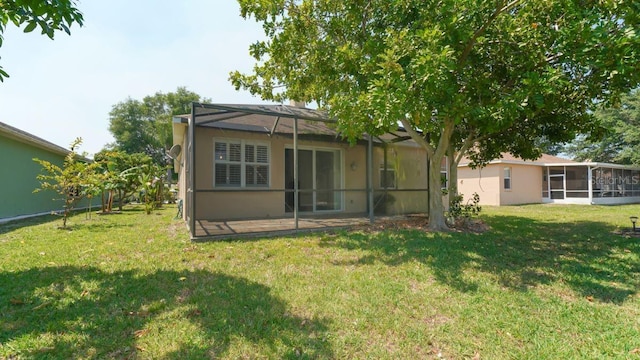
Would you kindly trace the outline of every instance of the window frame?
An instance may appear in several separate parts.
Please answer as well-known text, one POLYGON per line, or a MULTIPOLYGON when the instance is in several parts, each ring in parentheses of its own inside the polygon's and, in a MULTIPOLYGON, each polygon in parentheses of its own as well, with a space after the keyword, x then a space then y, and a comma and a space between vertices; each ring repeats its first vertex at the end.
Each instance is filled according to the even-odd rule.
POLYGON ((388 163, 386 169, 384 168, 384 164, 380 164, 379 171, 379 184, 378 184, 380 189, 385 189, 385 186, 386 185, 386 189, 398 189, 398 180, 396 168, 389 164, 388 163), (382 183, 385 178, 385 170, 387 173, 392 172, 393 174, 393 186, 388 186, 390 185, 382 183))
MULTIPOLYGON (((269 142, 256 140, 232 138, 223 138, 217 137, 213 139, 213 177, 212 182, 213 188, 230 189, 262 189, 271 187, 271 170, 272 164, 271 147, 269 142), (216 167, 218 164, 233 165, 240 165, 240 184, 216 184, 216 167), (267 170, 266 180, 267 184, 247 184, 247 166, 252 166, 257 169, 258 166, 266 166, 267 170), (240 145, 239 161, 229 159, 230 148, 231 144, 236 144, 240 145), (222 160, 216 157, 216 144, 224 143, 226 146, 226 159, 222 160), (258 162, 258 146, 266 146, 267 155, 267 162, 258 162), (254 161, 247 161, 247 146, 254 146, 254 161)), ((253 173, 258 174, 257 171, 253 173)))
POLYGON ((440 169, 441 189, 442 190, 448 190, 449 180, 449 161, 447 155, 442 158, 440 169))
POLYGON ((506 191, 511 191, 512 189, 512 167, 510 166, 505 166, 507 167, 503 167, 503 189, 506 191), (507 184, 507 180, 508 182, 508 187, 507 184), (507 173, 508 171, 508 175, 507 177, 507 173))

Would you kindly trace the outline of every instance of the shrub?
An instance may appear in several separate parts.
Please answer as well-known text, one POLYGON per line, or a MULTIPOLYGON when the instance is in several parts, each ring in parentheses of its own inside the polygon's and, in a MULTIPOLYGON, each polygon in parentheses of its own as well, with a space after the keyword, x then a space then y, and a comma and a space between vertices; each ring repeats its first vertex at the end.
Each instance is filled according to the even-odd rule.
POLYGON ((447 213, 445 214, 448 222, 451 225, 455 224, 458 220, 466 220, 476 216, 480 213, 482 208, 479 204, 480 199, 478 194, 474 193, 471 199, 468 200, 466 204, 462 204, 463 198, 463 194, 459 194, 455 195, 450 203, 450 207, 447 213))

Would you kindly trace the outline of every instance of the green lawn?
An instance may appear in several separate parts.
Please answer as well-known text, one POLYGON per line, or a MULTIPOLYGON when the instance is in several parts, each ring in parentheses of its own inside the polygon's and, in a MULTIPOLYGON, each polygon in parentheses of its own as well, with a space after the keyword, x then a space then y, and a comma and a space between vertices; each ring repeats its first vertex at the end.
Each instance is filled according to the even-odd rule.
POLYGON ((617 228, 630 227, 629 215, 640 215, 639 205, 611 207, 535 205, 484 209, 482 217, 492 228, 484 234, 435 234, 407 231, 370 233, 348 232, 246 241, 191 243, 183 222, 174 219, 174 207, 146 215, 141 207, 129 207, 121 214, 85 219, 85 213, 70 218, 71 231, 57 229, 61 220, 52 217, 0 225, 0 359, 135 358, 171 359, 236 358, 328 358, 565 359, 640 358, 640 239, 613 234, 617 228))

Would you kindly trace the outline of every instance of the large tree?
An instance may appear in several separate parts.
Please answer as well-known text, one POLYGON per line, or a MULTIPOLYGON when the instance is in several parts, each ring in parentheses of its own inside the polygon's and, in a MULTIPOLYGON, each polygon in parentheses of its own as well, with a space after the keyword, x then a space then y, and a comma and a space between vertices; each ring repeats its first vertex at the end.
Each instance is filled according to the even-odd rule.
POLYGON ((157 92, 156 94, 144 97, 142 101, 129 98, 113 106, 110 114, 110 122, 109 129, 115 139, 114 148, 131 154, 136 153, 144 153, 152 157, 157 164, 166 165, 165 153, 172 145, 172 130, 171 123, 173 115, 187 114, 191 112, 191 102, 209 102, 210 100, 188 90, 184 87, 178 87, 176 91, 167 93, 157 92))
POLYGON ((458 154, 471 151, 480 162, 487 156, 507 151, 529 159, 537 154, 539 139, 545 137, 553 141, 570 140, 580 128, 597 129, 594 120, 588 113, 593 107, 610 101, 637 84, 639 75, 638 3, 630 1, 504 0, 488 1, 451 0, 433 1, 411 0, 239 0, 242 17, 253 17, 262 24, 267 38, 250 46, 250 53, 258 62, 251 74, 231 73, 232 83, 266 99, 281 100, 315 101, 337 118, 339 129, 352 140, 365 133, 378 134, 395 128, 399 120, 414 140, 424 148, 430 160, 430 228, 436 230, 446 230, 440 193, 440 164, 445 153, 458 154))
MULTIPOLYGON (((24 28, 24 32, 31 32, 37 28, 40 28, 42 34, 46 35, 53 40, 56 31, 63 31, 70 35, 70 27, 75 23, 82 26, 84 20, 80 11, 76 8, 75 1, 71 0, 0 0, 0 48, 2 45, 4 31, 9 23, 13 23, 16 27, 20 27, 25 24, 24 28)), ((0 82, 9 76, 0 66, 0 82)))
POLYGON ((635 90, 621 97, 620 105, 596 110, 594 114, 608 131, 601 137, 595 137, 582 134, 564 148, 564 152, 579 161, 585 161, 608 162, 631 165, 640 165, 640 90, 635 90))

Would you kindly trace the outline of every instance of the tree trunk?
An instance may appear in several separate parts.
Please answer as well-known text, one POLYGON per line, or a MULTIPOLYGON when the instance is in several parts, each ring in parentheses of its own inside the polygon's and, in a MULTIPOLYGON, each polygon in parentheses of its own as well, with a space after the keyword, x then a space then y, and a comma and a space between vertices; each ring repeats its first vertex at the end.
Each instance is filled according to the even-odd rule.
POLYGON ((444 209, 444 204, 442 199, 441 182, 441 177, 440 173, 442 157, 438 158, 440 159, 432 158, 430 163, 429 180, 429 191, 430 195, 429 200, 429 229, 433 231, 448 231, 449 229, 445 222, 444 209))
MULTIPOLYGON (((426 154, 429 159, 429 177, 428 182, 429 190, 429 229, 433 231, 448 231, 449 229, 445 221, 441 179, 440 170, 441 172, 441 163, 449 147, 453 133, 455 129, 455 120, 447 117, 436 147, 432 146, 428 140, 428 134, 425 139, 423 134, 418 132, 407 118, 403 118, 401 121, 405 129, 414 141, 420 145, 426 150, 426 154)), ((416 114, 413 118, 420 118, 416 114)))
POLYGON ((123 195, 124 195, 122 190, 120 189, 118 189, 119 197, 118 208, 119 206, 119 211, 123 212, 123 195))

